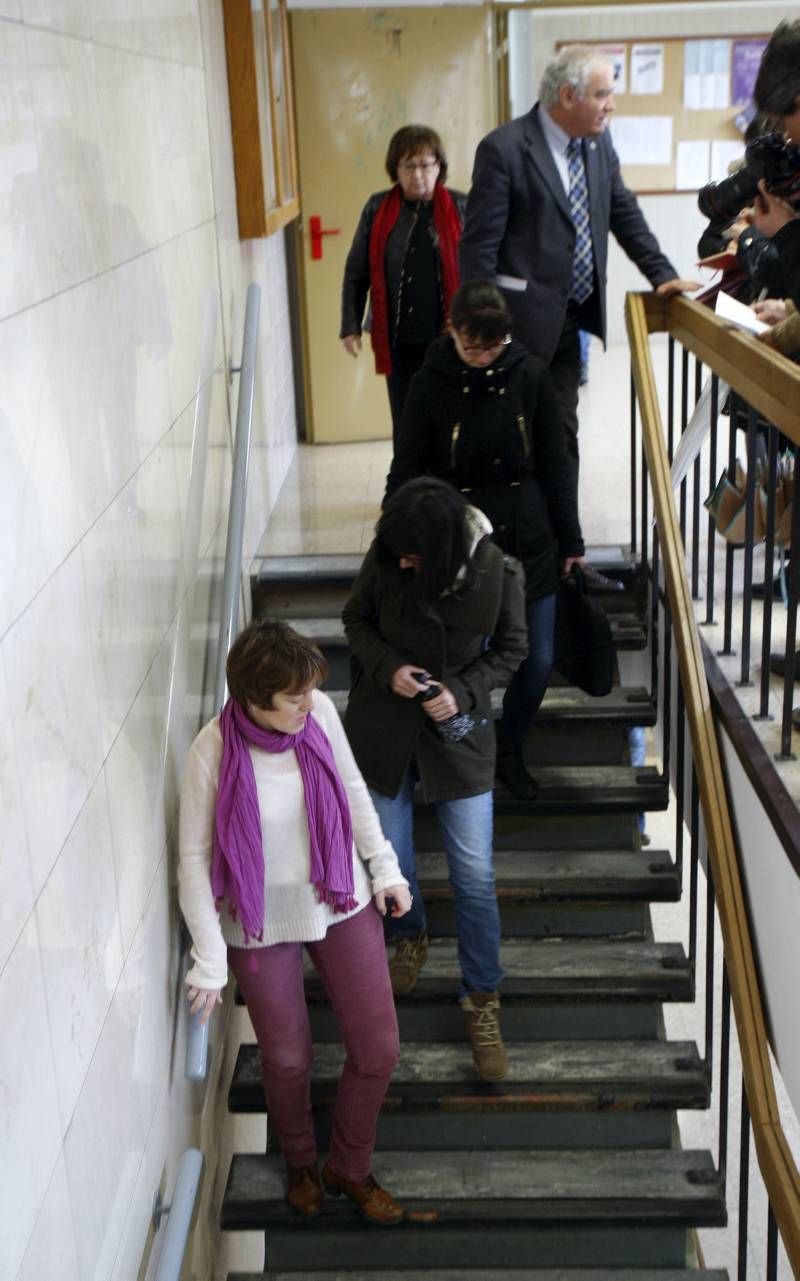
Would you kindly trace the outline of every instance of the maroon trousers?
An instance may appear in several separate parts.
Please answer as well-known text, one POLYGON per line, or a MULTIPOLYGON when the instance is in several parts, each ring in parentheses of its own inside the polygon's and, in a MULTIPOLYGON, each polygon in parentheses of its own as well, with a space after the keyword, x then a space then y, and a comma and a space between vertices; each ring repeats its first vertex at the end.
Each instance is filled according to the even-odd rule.
POLYGON ((325 938, 319 942, 278 944, 256 949, 228 948, 228 959, 247 1006, 261 1051, 264 1087, 269 1115, 278 1133, 286 1163, 295 1166, 313 1165, 317 1158, 310 1099, 310 1081, 313 1053, 310 1027, 303 986, 303 946, 307 949, 335 1011, 347 1054, 337 1090, 328 1162, 332 1171, 344 1179, 361 1180, 370 1173, 377 1119, 399 1052, 398 1026, 386 959, 382 920, 372 901, 358 913, 330 927, 325 938))

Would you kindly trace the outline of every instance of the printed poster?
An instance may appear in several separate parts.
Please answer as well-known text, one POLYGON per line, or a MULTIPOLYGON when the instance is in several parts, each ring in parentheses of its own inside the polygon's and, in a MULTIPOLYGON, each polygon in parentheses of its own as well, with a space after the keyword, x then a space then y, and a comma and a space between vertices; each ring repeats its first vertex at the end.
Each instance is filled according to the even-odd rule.
POLYGON ((624 95, 627 91, 627 78, 626 74, 627 58, 627 46, 623 44, 600 45, 598 51, 611 63, 614 73, 614 93, 624 95))
POLYGON ((740 39, 733 42, 730 106, 742 106, 751 102, 756 78, 760 64, 762 55, 767 43, 767 39, 740 39))
POLYGON ((640 95, 649 94, 662 94, 664 82, 664 44, 633 44, 631 51, 631 93, 640 95))

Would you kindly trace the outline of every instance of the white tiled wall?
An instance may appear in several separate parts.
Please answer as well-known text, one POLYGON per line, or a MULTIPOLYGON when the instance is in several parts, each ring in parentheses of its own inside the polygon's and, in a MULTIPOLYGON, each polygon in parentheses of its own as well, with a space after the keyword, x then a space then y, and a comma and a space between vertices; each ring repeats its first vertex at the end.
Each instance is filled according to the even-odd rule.
POLYGON ((159 1246, 149 1232, 150 1207, 159 1182, 170 1192, 177 1158, 198 1137, 202 1095, 182 1083, 183 1016, 174 873, 174 841, 179 783, 187 746, 209 708, 236 389, 225 370, 239 359, 246 288, 255 279, 263 290, 247 541, 254 552, 295 448, 294 404, 282 235, 244 245, 238 239, 220 3, 205 0, 0 0, 0 702, 0 1166, 0 1281, 127 1281, 151 1275, 159 1246))

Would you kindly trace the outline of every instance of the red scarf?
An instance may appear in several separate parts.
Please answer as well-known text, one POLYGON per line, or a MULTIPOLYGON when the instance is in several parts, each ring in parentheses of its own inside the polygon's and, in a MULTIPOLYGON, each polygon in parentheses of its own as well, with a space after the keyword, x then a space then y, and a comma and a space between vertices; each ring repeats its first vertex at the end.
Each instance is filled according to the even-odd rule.
MULTIPOLYGON (((387 240, 399 216, 403 197, 400 186, 396 184, 382 201, 374 217, 370 234, 369 255, 372 320, 371 338, 377 373, 388 374, 392 372, 391 349, 391 330, 388 309, 388 292, 385 270, 385 252, 387 240)), ((451 299, 459 284, 458 248, 462 227, 456 207, 449 192, 437 182, 433 197, 433 219, 438 238, 438 247, 445 314, 449 309, 451 299)))

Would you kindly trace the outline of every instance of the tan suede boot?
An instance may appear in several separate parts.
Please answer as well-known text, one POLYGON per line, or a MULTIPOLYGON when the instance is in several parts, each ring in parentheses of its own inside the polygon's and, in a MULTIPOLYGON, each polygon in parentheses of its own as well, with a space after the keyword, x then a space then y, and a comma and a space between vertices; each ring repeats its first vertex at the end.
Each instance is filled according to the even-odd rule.
POLYGON ((504 1078, 508 1071, 508 1056, 503 1042, 499 1021, 500 998, 497 992, 474 992, 460 1001, 466 1016, 467 1031, 471 1044, 474 1065, 480 1077, 485 1080, 494 1081, 504 1078))
POLYGON ((394 953, 389 962, 389 968, 392 990, 395 995, 406 995, 412 991, 416 983, 419 972, 427 958, 428 936, 424 931, 414 937, 397 939, 394 953))

